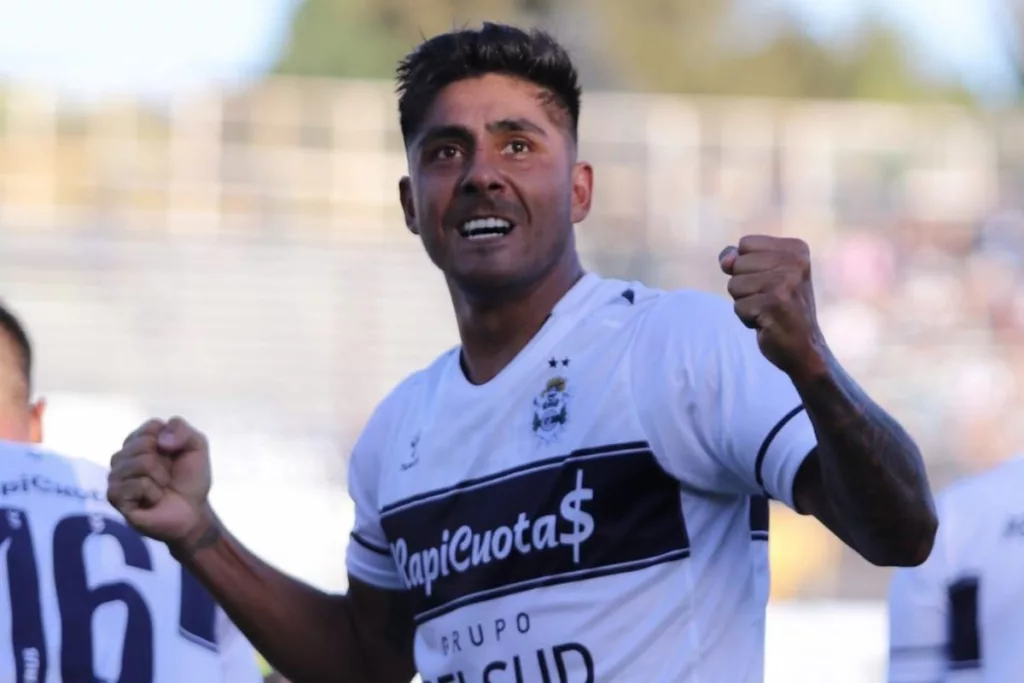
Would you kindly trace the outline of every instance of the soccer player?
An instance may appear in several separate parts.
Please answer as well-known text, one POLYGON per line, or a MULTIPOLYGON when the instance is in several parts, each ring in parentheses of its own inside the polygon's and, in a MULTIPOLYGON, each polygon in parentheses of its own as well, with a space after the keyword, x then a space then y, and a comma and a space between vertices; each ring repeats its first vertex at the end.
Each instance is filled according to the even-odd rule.
POLYGON ((999 682, 1020 680, 1024 665, 1024 529, 1024 457, 1016 457, 983 474, 968 477, 941 493, 936 499, 941 525, 932 554, 923 565, 897 571, 890 586, 890 683, 915 683, 921 681, 974 681, 999 682))
POLYGON ((410 173, 398 185, 406 222, 447 281, 462 343, 401 383, 376 409, 352 452, 348 485, 358 513, 347 556, 349 592, 331 596, 284 575, 251 554, 224 528, 209 505, 210 469, 207 440, 183 419, 149 420, 113 456, 109 498, 140 531, 164 541, 213 593, 274 667, 295 681, 405 683, 417 670, 428 683, 639 683, 761 680, 767 579, 765 495, 816 517, 870 561, 880 565, 918 565, 929 553, 937 523, 920 453, 907 433, 854 383, 830 353, 816 323, 807 246, 796 240, 751 235, 719 257, 734 302, 692 291, 663 291, 583 272, 575 246, 573 225, 584 220, 591 204, 593 169, 576 156, 580 90, 570 57, 549 35, 486 23, 481 29, 450 32, 425 41, 399 65, 399 110, 410 173))
POLYGON ((9 310, 0 305, 0 577, 0 614, 0 680, 21 683, 73 683, 100 681, 131 683, 256 683, 260 678, 253 649, 201 585, 171 557, 165 546, 143 537, 130 528, 106 500, 107 469, 94 464, 53 454, 35 445, 42 436, 43 403, 31 403, 32 348, 23 327, 9 310))

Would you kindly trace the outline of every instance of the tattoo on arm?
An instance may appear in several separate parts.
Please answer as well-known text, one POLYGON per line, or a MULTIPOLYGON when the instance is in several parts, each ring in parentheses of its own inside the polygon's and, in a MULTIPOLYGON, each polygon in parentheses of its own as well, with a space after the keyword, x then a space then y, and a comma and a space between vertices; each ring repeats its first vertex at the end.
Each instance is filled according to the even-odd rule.
POLYGON ((898 422, 870 398, 845 372, 834 359, 830 358, 828 373, 796 384, 817 436, 820 480, 825 492, 824 500, 859 552, 867 558, 881 564, 923 561, 929 552, 934 534, 934 509, 922 458, 916 444, 898 422))
POLYGON ((187 540, 183 545, 180 550, 172 553, 179 562, 186 562, 194 558, 196 554, 205 549, 213 547, 222 537, 220 525, 217 521, 212 521, 203 531, 198 537, 191 541, 187 540))
POLYGON ((190 550, 190 556, 201 550, 213 546, 221 537, 221 532, 218 524, 212 524, 202 533, 192 546, 190 550))

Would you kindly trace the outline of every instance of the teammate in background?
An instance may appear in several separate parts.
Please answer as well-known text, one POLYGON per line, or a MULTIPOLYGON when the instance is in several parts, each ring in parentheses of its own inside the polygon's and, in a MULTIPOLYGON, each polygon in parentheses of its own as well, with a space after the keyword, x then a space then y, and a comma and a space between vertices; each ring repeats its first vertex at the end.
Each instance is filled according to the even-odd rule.
POLYGON ((987 472, 956 483, 936 498, 941 525, 932 554, 922 566, 897 571, 891 584, 889 609, 890 627, 889 682, 898 683, 953 681, 1001 683, 1020 680, 1024 667, 1024 544, 1024 457, 1017 457, 987 472))
POLYGON ((7 308, 0 305, 0 572, 7 585, 0 585, 0 612, 10 616, 0 621, 0 680, 21 683, 78 683, 84 681, 117 681, 125 683, 256 683, 260 678, 253 649, 213 601, 208 592, 170 556, 165 546, 142 537, 128 526, 106 500, 107 469, 90 463, 53 454, 37 446, 42 434, 43 403, 31 403, 32 348, 23 327, 7 308))
POLYGON ((297 682, 406 683, 417 669, 427 683, 539 682, 576 683, 748 682, 762 680, 767 570, 766 494, 817 518, 871 562, 881 565, 915 565, 928 557, 937 524, 919 449, 903 429, 855 384, 830 354, 816 322, 807 245, 797 240, 751 235, 719 257, 734 307, 716 296, 690 291, 667 292, 584 273, 574 244, 574 225, 584 220, 591 204, 593 169, 576 156, 580 93, 571 59, 550 36, 487 23, 482 29, 447 33, 422 43, 399 67, 400 119, 411 174, 398 184, 406 222, 448 283, 462 344, 403 382, 378 406, 351 454, 349 487, 358 512, 348 551, 349 593, 331 596, 284 575, 250 553, 224 529, 209 504, 210 462, 205 437, 181 419, 151 420, 134 432, 113 459, 108 497, 140 531, 162 540, 196 573, 275 668, 297 682))

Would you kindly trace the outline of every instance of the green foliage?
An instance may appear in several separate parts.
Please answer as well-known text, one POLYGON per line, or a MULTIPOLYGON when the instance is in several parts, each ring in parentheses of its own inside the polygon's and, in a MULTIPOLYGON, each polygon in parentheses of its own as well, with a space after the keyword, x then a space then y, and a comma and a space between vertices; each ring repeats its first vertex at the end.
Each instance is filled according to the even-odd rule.
POLYGON ((807 34, 798 17, 776 10, 762 17, 747 0, 412 0, 305 0, 294 15, 291 38, 275 70, 279 73, 317 76, 391 78, 396 60, 424 37, 457 27, 476 24, 485 19, 549 27, 571 47, 588 87, 709 94, 778 97, 864 98, 900 101, 939 99, 969 101, 962 85, 929 79, 915 63, 902 36, 886 23, 869 18, 839 44, 827 44, 807 34))
MULTIPOLYGON (((1005 24, 1005 40, 1009 57, 1016 70, 1018 89, 1018 93, 1024 94, 1024 0, 1002 0, 1005 4, 1005 15, 1007 20, 1005 24)), ((1001 0, 995 0, 996 4, 1001 0)))

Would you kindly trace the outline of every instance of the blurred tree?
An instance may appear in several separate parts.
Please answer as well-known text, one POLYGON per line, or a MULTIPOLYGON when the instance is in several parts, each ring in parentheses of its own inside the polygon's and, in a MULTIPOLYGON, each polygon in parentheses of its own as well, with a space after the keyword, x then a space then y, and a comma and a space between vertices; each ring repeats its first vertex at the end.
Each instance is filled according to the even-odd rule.
POLYGON ((488 19, 551 27, 570 46, 588 86, 674 92, 781 97, 870 98, 893 100, 968 99, 965 89, 955 84, 930 81, 916 68, 902 36, 888 24, 869 18, 841 44, 825 44, 806 33, 798 16, 744 0, 482 0, 305 0, 294 16, 291 38, 275 70, 279 73, 322 76, 391 77, 396 59, 425 36, 488 19))
POLYGON ((619 62, 627 66, 626 81, 644 90, 691 92, 718 95, 745 95, 778 97, 866 98, 890 100, 969 99, 966 89, 957 84, 931 81, 914 65, 907 42, 895 28, 869 15, 840 43, 824 44, 807 33, 800 18, 774 5, 769 12, 752 12, 751 3, 740 0, 643 0, 598 0, 593 6, 601 14, 605 30, 602 37, 619 62))
POLYGON ((1016 69, 1018 86, 1018 92, 1024 95, 1024 0, 1004 0, 1007 20, 1004 25, 1009 55, 1016 69))
POLYGON ((305 0, 294 14, 290 39, 275 69, 277 73, 317 76, 386 78, 393 76, 396 61, 424 37, 487 18, 496 21, 516 21, 545 7, 550 0, 305 0))
POLYGON ((395 55, 401 52, 400 41, 384 21, 375 21, 369 9, 357 3, 340 0, 310 0, 303 3, 293 17, 290 38, 275 69, 279 73, 309 76, 338 77, 388 77, 392 74, 395 55))

